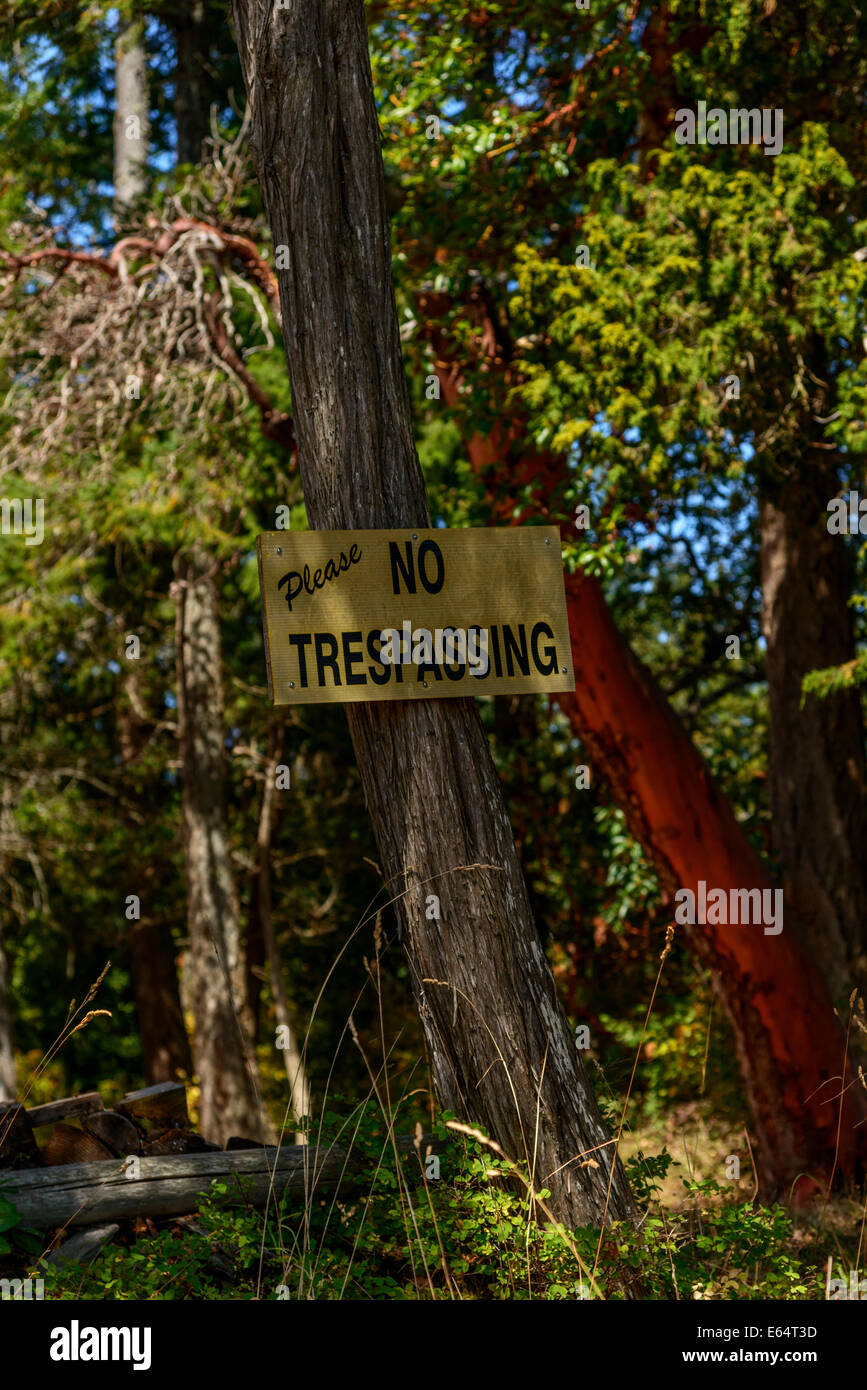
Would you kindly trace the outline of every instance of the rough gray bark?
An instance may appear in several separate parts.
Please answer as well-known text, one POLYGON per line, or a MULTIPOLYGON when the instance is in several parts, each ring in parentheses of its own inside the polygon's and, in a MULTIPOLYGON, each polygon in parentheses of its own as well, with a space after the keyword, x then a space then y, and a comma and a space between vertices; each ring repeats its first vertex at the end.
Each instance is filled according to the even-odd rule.
POLYGON ((802 678, 811 670, 843 664, 856 656, 851 611, 852 574, 844 538, 827 533, 827 501, 839 491, 834 468, 816 465, 804 468, 802 480, 790 481, 776 501, 765 500, 761 510, 762 619, 767 648, 771 750, 769 770, 773 842, 780 859, 787 900, 796 904, 802 935, 826 981, 834 1003, 845 1012, 852 987, 867 988, 867 853, 867 773, 860 693, 854 688, 800 703, 802 678))
POLYGON ((188 895, 189 963, 194 1020, 193 1061, 201 1089, 200 1130, 207 1139, 223 1144, 233 1133, 256 1138, 268 1137, 266 1116, 260 1101, 261 1089, 248 1023, 238 907, 231 861, 225 797, 225 759, 220 630, 214 578, 199 555, 176 561, 179 578, 173 587, 177 602, 176 637, 177 691, 183 799, 184 841, 188 895))
POLYGON ((114 199, 116 216, 123 217, 146 192, 149 128, 149 107, 147 57, 144 45, 144 21, 140 20, 125 21, 120 18, 115 46, 115 107, 113 128, 114 138, 114 199))
MULTIPOLYGON (((487 1126, 511 1158, 528 1160, 537 1186, 550 1187, 555 1215, 570 1226, 630 1216, 633 1200, 618 1162, 609 1181, 613 1150, 562 1009, 533 922, 500 787, 473 701, 432 701, 351 706, 346 712, 385 874, 394 892, 440 1103, 487 1126), (442 921, 427 921, 424 901, 431 892, 441 897, 442 921)), ((252 120, 254 155, 275 244, 289 247, 289 268, 279 272, 283 324, 306 505, 311 526, 322 529, 426 526, 428 514, 403 372, 390 264, 390 239, 362 0, 292 0, 281 10, 266 0, 234 0, 233 9, 252 120)))

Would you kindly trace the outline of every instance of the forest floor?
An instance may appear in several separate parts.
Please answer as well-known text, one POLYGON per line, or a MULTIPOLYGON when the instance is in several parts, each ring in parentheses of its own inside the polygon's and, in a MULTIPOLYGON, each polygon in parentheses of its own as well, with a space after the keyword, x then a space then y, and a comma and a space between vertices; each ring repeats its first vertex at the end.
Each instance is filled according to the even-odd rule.
MULTIPOLYGON (((622 1138, 620 1153, 625 1162, 639 1152, 654 1154, 666 1149, 674 1161, 657 1189, 656 1202, 661 1209, 674 1213, 689 1213, 696 1201, 684 1185, 685 1179, 698 1184, 717 1183, 722 1190, 710 1199, 718 1208, 730 1204, 754 1204, 756 1181, 744 1130, 723 1122, 698 1101, 680 1106, 653 1120, 646 1118, 622 1138), (731 1176, 733 1158, 739 1159, 740 1177, 731 1176)), ((863 1268, 867 1249, 867 1197, 835 1192, 827 1199, 821 1195, 801 1204, 789 1202, 783 1194, 775 1204, 787 1214, 792 1226, 783 1246, 793 1262, 803 1269, 817 1269, 827 1276, 829 1259, 834 1277, 863 1268)))

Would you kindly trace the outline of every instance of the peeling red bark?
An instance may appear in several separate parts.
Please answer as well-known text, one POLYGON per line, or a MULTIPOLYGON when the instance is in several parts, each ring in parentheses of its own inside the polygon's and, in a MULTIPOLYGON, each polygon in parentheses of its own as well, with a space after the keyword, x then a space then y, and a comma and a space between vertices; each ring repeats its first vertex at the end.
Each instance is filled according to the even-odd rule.
MULTIPOLYGON (((700 879, 712 888, 772 888, 772 883, 676 715, 648 671, 632 653, 618 631, 596 580, 568 575, 566 584, 576 690, 558 701, 626 815, 629 828, 652 858, 665 890, 696 889, 700 879)), ((839 1120, 838 1173, 849 1176, 855 1171, 858 1121, 864 1118, 863 1091, 856 1081, 840 1102, 845 1043, 821 975, 799 942, 794 918, 797 905, 785 904, 783 932, 767 937, 760 925, 685 925, 690 946, 709 971, 730 1020, 751 1113, 763 1188, 781 1191, 806 1171, 827 1182, 834 1164, 839 1120)))

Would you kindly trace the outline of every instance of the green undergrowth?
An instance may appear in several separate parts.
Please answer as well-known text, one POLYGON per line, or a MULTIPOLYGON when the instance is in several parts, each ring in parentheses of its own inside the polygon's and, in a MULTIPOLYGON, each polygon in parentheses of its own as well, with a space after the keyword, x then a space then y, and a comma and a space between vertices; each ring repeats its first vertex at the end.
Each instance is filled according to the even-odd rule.
POLYGON ((354 1179, 335 1192, 315 1192, 306 1200, 288 1195, 266 1213, 245 1205, 237 1186, 215 1181, 194 1218, 126 1230, 89 1265, 58 1268, 32 1262, 28 1272, 45 1278, 45 1298, 138 1300, 315 1299, 392 1300, 567 1300, 622 1297, 620 1281, 631 1273, 649 1299, 814 1299, 824 1297, 826 1258, 832 1256, 835 1276, 845 1277, 854 1255, 859 1213, 853 1202, 833 1232, 796 1231, 786 1208, 736 1200, 717 1181, 681 1179, 682 1199, 676 1208, 660 1206, 656 1193, 676 1163, 666 1151, 649 1156, 639 1152, 627 1161, 628 1175, 643 1210, 636 1228, 617 1224, 601 1239, 592 1227, 568 1232, 549 1221, 540 1206, 531 1212, 527 1191, 489 1147, 446 1131, 445 1116, 434 1133, 444 1143, 437 1168, 422 1146, 397 1154, 383 1121, 356 1112, 349 1122, 328 1115, 324 1129, 346 1149, 350 1129, 354 1179))

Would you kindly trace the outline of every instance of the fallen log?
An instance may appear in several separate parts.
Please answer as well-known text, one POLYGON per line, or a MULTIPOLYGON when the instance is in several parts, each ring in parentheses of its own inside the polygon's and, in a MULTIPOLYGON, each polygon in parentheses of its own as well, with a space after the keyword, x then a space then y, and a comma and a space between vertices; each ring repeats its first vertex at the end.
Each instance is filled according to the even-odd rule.
POLYGON ((229 1191, 223 1201, 241 1198, 255 1206, 263 1206, 271 1190, 277 1195, 288 1189, 301 1195, 338 1183, 346 1162, 345 1155, 335 1150, 318 1150, 304 1145, 242 1152, 213 1152, 72 1164, 50 1170, 38 1170, 4 1175, 4 1192, 21 1214, 23 1225, 43 1229, 64 1225, 77 1226, 104 1223, 140 1216, 157 1217, 193 1213, 214 1179, 227 1180, 229 1191))
MULTIPOLYGON (((303 1198, 330 1191, 342 1184, 357 1186, 371 1180, 376 1163, 334 1148, 298 1145, 247 1151, 213 1152, 71 1164, 61 1167, 4 1174, 4 1193, 20 1213, 23 1225, 41 1229, 99 1224, 141 1216, 160 1217, 193 1213, 215 1179, 226 1181, 228 1192, 215 1198, 221 1205, 240 1200, 258 1208, 264 1206, 270 1193, 278 1197, 286 1190, 303 1198)), ((442 1151, 443 1146, 426 1134, 421 1151, 442 1151)), ((400 1136, 397 1143, 403 1152, 413 1149, 412 1137, 400 1136)))
POLYGON ((119 1226, 115 1223, 105 1226, 89 1227, 66 1240, 46 1257, 45 1264, 62 1266, 72 1263, 88 1263, 98 1255, 104 1246, 112 1240, 119 1230, 119 1226))
POLYGON ((27 1113, 32 1129, 70 1118, 94 1113, 103 1110, 103 1101, 100 1092, 91 1092, 30 1107, 27 1113))

